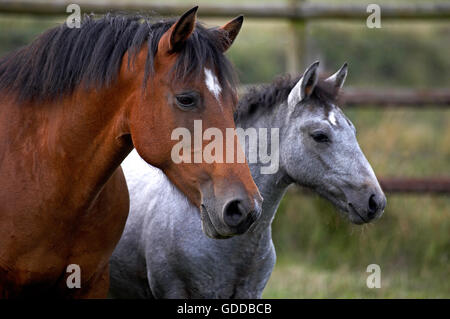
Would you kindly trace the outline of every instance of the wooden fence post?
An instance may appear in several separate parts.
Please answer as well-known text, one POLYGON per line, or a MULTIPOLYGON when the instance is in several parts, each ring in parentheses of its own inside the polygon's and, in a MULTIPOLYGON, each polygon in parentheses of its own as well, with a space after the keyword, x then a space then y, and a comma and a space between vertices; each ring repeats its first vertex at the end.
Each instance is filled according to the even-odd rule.
MULTIPOLYGON (((306 67, 307 59, 307 29, 307 23, 305 19, 298 20, 290 19, 288 27, 288 42, 286 46, 286 72, 295 75, 302 72, 302 70, 306 67)), ((298 10, 298 5, 301 1, 303 4, 306 0, 290 0, 290 5, 292 6, 292 10, 298 10)))

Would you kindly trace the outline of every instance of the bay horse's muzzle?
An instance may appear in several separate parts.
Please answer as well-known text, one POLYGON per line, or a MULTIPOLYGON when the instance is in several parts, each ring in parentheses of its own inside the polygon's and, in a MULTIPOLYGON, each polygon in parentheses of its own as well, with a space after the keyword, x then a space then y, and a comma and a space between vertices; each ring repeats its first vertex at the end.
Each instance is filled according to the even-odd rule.
POLYGON ((242 185, 227 185, 223 193, 219 194, 213 194, 214 187, 211 184, 203 188, 202 194, 203 200, 201 212, 203 230, 207 236, 214 238, 227 238, 236 235, 244 234, 260 216, 262 209, 262 198, 257 189, 255 194, 244 196, 249 193, 244 191, 242 185))

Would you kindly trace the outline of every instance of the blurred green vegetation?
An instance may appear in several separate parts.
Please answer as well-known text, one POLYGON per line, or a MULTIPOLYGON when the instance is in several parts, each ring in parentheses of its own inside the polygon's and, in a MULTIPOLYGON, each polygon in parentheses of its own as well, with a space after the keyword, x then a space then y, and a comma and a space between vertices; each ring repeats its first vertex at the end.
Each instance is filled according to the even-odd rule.
MULTIPOLYGON (((273 235, 279 260, 263 297, 270 298, 366 298, 450 297, 449 264, 450 240, 450 197, 423 195, 388 195, 388 204, 384 216, 377 223, 360 227, 351 225, 326 201, 315 196, 289 192, 282 202, 273 226, 273 235), (367 289, 366 284, 366 266, 373 263, 380 265, 382 273, 381 289, 367 289)), ((332 73, 345 61, 349 62, 348 85, 360 87, 404 87, 425 88, 450 86, 450 21, 430 22, 382 22, 382 29, 367 29, 364 22, 312 22, 308 27, 308 61, 320 60, 325 73, 332 73)), ((450 172, 450 109, 438 109, 431 106, 420 109, 380 109, 368 106, 360 109, 344 110, 358 129, 358 140, 378 176, 448 176, 450 172)), ((230 49, 229 56, 238 70, 242 84, 267 82, 286 70, 287 22, 267 20, 247 20, 234 46, 230 49)), ((32 38, 46 29, 59 23, 62 19, 37 19, 0 15, 0 55, 30 42, 32 38)), ((222 24, 224 20, 213 19, 205 21, 212 25, 222 24)), ((245 0, 246 3, 261 3, 261 1, 245 0)))

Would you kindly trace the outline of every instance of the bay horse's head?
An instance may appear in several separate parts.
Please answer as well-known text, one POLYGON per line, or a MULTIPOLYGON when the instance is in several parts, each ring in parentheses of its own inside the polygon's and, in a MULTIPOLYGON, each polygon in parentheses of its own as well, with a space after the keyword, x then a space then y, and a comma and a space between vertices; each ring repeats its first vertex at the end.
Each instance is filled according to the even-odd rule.
POLYGON ((318 61, 309 67, 290 92, 288 98, 287 130, 286 134, 291 137, 281 139, 281 161, 287 173, 295 182, 311 188, 329 200, 346 213, 351 222, 358 224, 366 223, 381 216, 386 204, 386 198, 370 165, 360 148, 357 140, 355 127, 336 104, 338 94, 344 83, 347 73, 347 63, 331 77, 324 80, 318 80, 318 61))
MULTIPOLYGON (((141 68, 136 73, 127 71, 131 78, 145 79, 145 93, 141 95, 137 93, 130 99, 128 124, 134 146, 142 158, 150 164, 162 169, 172 182, 187 196, 190 201, 200 208, 204 232, 210 237, 219 238, 227 237, 245 232, 259 216, 262 199, 251 176, 247 163, 229 163, 224 160, 207 163, 202 156, 202 151, 208 142, 203 139, 203 130, 215 128, 222 132, 225 138, 226 128, 235 128, 233 116, 237 101, 233 71, 230 63, 223 54, 231 45, 239 32, 243 21, 241 16, 219 28, 207 29, 196 22, 197 6, 187 12, 176 21, 159 26, 155 23, 154 30, 148 40, 148 49, 144 47, 137 55, 135 64, 141 68), (182 153, 183 162, 173 156, 173 148, 179 142, 174 134, 175 130, 180 128, 192 136, 192 141, 183 141, 191 146, 188 154, 182 153), (202 131, 195 130, 195 121, 201 121, 202 131), (151 68, 146 67, 150 62, 151 68)), ((242 152, 236 138, 234 145, 236 152, 242 152)), ((219 141, 225 149, 225 141, 219 141)))

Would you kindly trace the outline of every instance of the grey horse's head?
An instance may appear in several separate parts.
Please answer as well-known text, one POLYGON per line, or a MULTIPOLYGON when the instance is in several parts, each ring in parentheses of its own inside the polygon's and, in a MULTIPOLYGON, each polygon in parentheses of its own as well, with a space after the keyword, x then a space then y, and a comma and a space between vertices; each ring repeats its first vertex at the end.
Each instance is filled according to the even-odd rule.
POLYGON ((287 104, 287 111, 284 135, 280 142, 281 164, 289 177, 299 184, 310 188, 329 200, 347 215, 350 221, 356 224, 363 224, 378 218, 382 215, 386 204, 386 198, 370 165, 360 148, 356 138, 356 131, 354 126, 335 103, 339 92, 343 85, 347 74, 347 63, 331 77, 324 80, 318 80, 318 61, 308 68, 289 94, 287 104))

